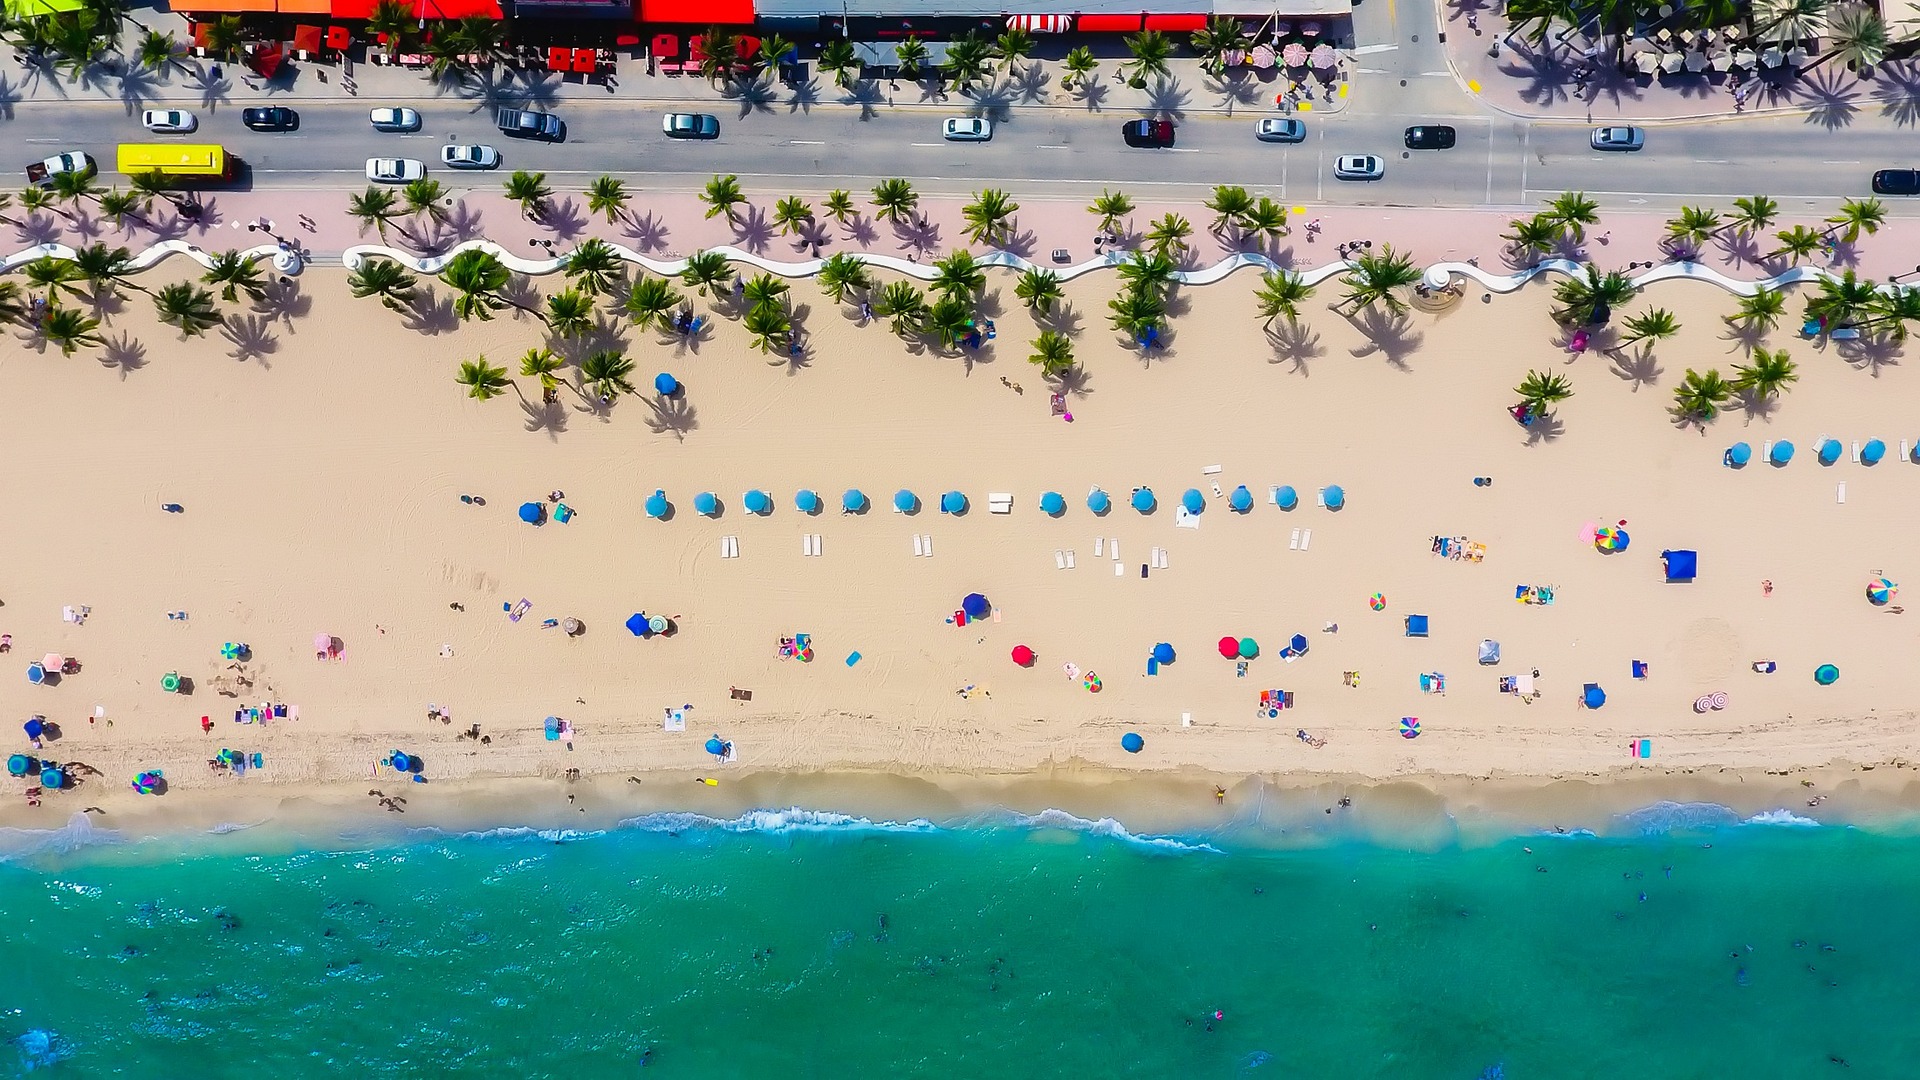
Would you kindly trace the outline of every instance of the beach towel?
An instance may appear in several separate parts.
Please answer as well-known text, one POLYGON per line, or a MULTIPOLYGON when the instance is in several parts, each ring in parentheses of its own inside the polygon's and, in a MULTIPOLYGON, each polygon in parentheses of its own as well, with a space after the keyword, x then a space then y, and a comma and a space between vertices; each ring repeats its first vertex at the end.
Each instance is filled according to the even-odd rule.
POLYGON ((663 730, 670 732, 684 732, 686 728, 685 710, 666 706, 663 710, 663 730))

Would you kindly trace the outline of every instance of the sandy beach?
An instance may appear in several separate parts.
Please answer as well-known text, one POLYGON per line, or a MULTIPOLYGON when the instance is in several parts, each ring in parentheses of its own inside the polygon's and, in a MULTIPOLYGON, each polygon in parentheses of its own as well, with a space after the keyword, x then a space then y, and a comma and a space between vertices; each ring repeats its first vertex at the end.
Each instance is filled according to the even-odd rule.
MULTIPOLYGON (((1587 778, 1906 765, 1920 680, 1900 662, 1914 635, 1903 617, 1864 598, 1869 573, 1901 580, 1914 465, 1813 462, 1815 438, 1906 440, 1897 358, 1865 368, 1776 331, 1801 367, 1800 383, 1764 415, 1730 409, 1703 436, 1665 411, 1681 371, 1739 362, 1720 318, 1734 301, 1709 285, 1662 284, 1641 300, 1673 309, 1685 326, 1641 367, 1557 349, 1546 284, 1484 304, 1476 288, 1446 312, 1342 318, 1323 287, 1297 333, 1269 339, 1253 311, 1254 274, 1177 292, 1170 346, 1145 360, 1106 329, 1107 279, 1068 286, 1081 369, 1067 387, 1073 423, 1050 414, 1047 383, 1025 359, 1035 327, 1004 273, 990 273, 984 304, 999 337, 982 351, 940 356, 853 321, 804 280, 792 292, 811 349, 805 363, 768 362, 729 318, 693 350, 609 317, 602 331, 637 361, 636 383, 668 370, 686 386, 682 399, 623 398, 607 409, 562 388, 557 404, 464 398, 455 364, 481 354, 510 369, 543 335, 531 318, 417 323, 347 293, 342 270, 312 268, 277 313, 249 315, 238 338, 181 342, 138 296, 107 326, 108 348, 65 358, 16 343, 0 353, 0 386, 16 407, 0 438, 0 468, 16 492, 42 494, 0 537, 9 574, 0 611, 17 676, 0 684, 7 714, 53 720, 63 735, 43 752, 103 775, 37 809, 6 803, 8 824, 55 824, 84 802, 122 811, 233 795, 279 800, 399 778, 373 764, 396 747, 422 757, 430 784, 408 786, 417 805, 525 777, 745 778, 776 799, 781 775, 878 774, 924 780, 1150 772, 1190 783, 1252 776, 1292 782, 1587 778), (1576 394, 1531 435, 1506 414, 1512 387, 1533 367, 1567 374, 1576 394), (1722 466, 1732 441, 1794 439, 1804 452, 1785 468, 1722 466), (214 692, 227 641, 252 647, 239 699, 214 692), (81 662, 57 687, 28 685, 25 665, 51 651, 81 662), (515 510, 558 489, 576 516, 532 528, 515 510), (235 708, 264 700, 298 705, 299 719, 236 725, 235 708), (1661 549, 1698 549, 1698 581, 1663 583, 1661 549), (239 779, 205 764, 222 747, 263 755, 264 767, 239 779), (642 641, 622 626, 636 610, 673 616, 676 634, 642 641), (1631 549, 1602 556, 1581 531, 1625 520, 1631 549), (1261 642, 1244 678, 1214 648, 1223 634, 1261 642), (149 767, 166 771, 165 800, 134 797, 125 780, 149 767), (961 629, 949 621, 962 596, 978 590, 995 613, 961 629), (1433 555, 1435 534, 1486 545, 1479 563, 1433 555), (1198 529, 1177 527, 1173 508, 1188 487, 1206 495, 1198 529), (1498 678, 1539 669, 1535 702, 1498 692, 1498 678), (779 659, 779 638, 810 634, 813 662, 779 659), (829 511, 811 518, 792 509, 796 488, 819 490, 829 511), (1269 687, 1293 693, 1294 707, 1268 718, 1255 705, 1269 687), (1161 506, 1144 517, 1124 505, 1135 485, 1151 485, 1161 506), (736 745, 737 761, 719 766, 701 747, 716 732, 736 745), (1256 493, 1252 512, 1233 515, 1214 484, 1256 493), (1553 606, 1516 604, 1519 584, 1553 585, 1553 606), (649 520, 641 505, 658 488, 675 504, 670 521, 649 520), (1301 508, 1280 512, 1265 494, 1283 483, 1302 492, 1301 508), (846 487, 873 497, 867 514, 836 512, 846 487), (693 512, 694 495, 710 489, 723 503, 717 520, 693 512), (769 516, 740 509, 749 488, 774 495, 769 516), (1097 484, 1118 504, 1097 519, 1083 500, 1097 484), (1146 675, 1154 643, 1172 643, 1179 659, 1146 675), (920 494, 919 515, 889 511, 897 488, 920 494), (970 497, 965 516, 933 509, 948 489, 970 497), (543 737, 545 716, 569 721, 573 745, 543 737), (1328 483, 1348 493, 1338 513, 1313 505, 1328 483), (662 731, 662 710, 689 705, 684 732, 662 731), (1101 676, 1097 695, 1062 672, 1067 663, 1101 676), (338 638, 338 660, 315 659, 315 634, 338 638), (1297 633, 1310 649, 1291 664, 1276 654, 1297 633), (587 628, 572 639, 541 621, 573 617, 587 628), (1606 688, 1604 709, 1581 707, 1586 682, 1606 688), (1012 514, 988 513, 989 492, 1013 493, 1012 514), (1408 614, 1431 617, 1428 638, 1404 635, 1408 614), (1068 503, 1057 520, 1037 508, 1050 489, 1068 503), (1444 673, 1445 695, 1422 693, 1419 674, 1444 673), (1697 714, 1696 698, 1726 692, 1726 709, 1697 714), (1499 665, 1475 663, 1487 638, 1502 643, 1499 665), (190 679, 190 695, 162 691, 166 672, 190 679), (1038 653, 1030 669, 1008 659, 1017 643, 1038 653), (83 625, 61 621, 66 604, 92 609, 83 625), (1811 677, 1826 662, 1843 672, 1831 687, 1811 677), (476 723, 490 744, 455 738, 476 723), (1140 575, 1154 547, 1168 564, 1140 575)), ((153 287, 186 274, 178 260, 142 279, 153 287)))

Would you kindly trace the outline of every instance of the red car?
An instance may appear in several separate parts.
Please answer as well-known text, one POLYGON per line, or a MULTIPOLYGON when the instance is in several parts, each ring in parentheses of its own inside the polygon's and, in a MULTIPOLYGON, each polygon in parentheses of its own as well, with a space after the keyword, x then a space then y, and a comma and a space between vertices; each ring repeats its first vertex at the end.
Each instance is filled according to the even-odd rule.
POLYGON ((1174 142, 1174 123, 1164 120, 1138 119, 1126 122, 1122 129, 1123 138, 1128 146, 1157 148, 1170 147, 1174 142))

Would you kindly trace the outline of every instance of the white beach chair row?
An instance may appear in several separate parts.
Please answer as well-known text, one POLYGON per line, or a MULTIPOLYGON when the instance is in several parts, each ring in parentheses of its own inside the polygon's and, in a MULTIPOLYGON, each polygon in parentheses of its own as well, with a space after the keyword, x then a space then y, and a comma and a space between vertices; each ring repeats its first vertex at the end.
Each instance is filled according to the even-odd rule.
POLYGON ((818 534, 802 534, 802 557, 819 557, 822 553, 822 537, 818 534))
POLYGON ((1311 541, 1312 529, 1294 528, 1289 539, 1289 550, 1298 551, 1308 551, 1311 541))
POLYGON ((933 553, 931 534, 913 534, 913 554, 917 557, 932 557, 933 553))
MULTIPOLYGON (((1104 553, 1112 555, 1115 575, 1123 576, 1126 566, 1118 557, 1119 548, 1117 539, 1096 538, 1094 548, 1096 558, 1104 553)), ((1056 549, 1054 553, 1057 570, 1071 570, 1077 567, 1075 552, 1071 549, 1056 549)), ((1169 564, 1166 548, 1155 547, 1150 550, 1148 568, 1153 569, 1166 569, 1169 564)))
POLYGON ((738 540, 736 536, 722 536, 720 540, 720 554, 723 559, 739 558, 739 551, 738 540))

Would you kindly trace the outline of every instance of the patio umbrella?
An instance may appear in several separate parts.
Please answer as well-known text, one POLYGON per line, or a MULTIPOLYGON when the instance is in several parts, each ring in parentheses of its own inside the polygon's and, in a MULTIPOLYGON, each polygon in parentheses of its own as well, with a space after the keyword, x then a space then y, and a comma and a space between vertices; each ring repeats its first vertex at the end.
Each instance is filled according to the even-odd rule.
POLYGON ((1132 494, 1131 503, 1132 507, 1142 513, 1150 512, 1155 508, 1156 502, 1154 495, 1150 488, 1142 487, 1132 494))
POLYGON ((942 495, 940 509, 942 513, 951 514, 961 514, 967 509, 967 500, 964 494, 958 491, 951 491, 942 495))
POLYGON ((1712 54, 1709 59, 1709 65, 1715 72, 1727 72, 1731 67, 1733 62, 1731 53, 1725 50, 1720 50, 1712 54))
POLYGON ((1702 52, 1687 52, 1684 58, 1684 66, 1689 72, 1698 73, 1705 71, 1708 65, 1708 57, 1702 52))
POLYGON ((1634 62, 1637 69, 1641 74, 1651 74, 1659 68, 1660 62, 1660 53, 1645 50, 1635 55, 1634 62))
POLYGON ((1660 59, 1660 67, 1663 72, 1670 74, 1676 73, 1681 70, 1685 62, 1684 54, 1675 52, 1663 54, 1660 59))
POLYGON ((1819 444, 1816 452, 1818 460, 1824 465, 1830 465, 1836 462, 1842 451, 1842 447, 1838 440, 1829 438, 1819 444))
POLYGON ((632 635, 645 637, 649 630, 648 618, 645 613, 635 613, 626 620, 625 625, 632 635))
POLYGON ((1626 531, 1614 526, 1607 526, 1596 529, 1594 543, 1596 549, 1604 553, 1614 553, 1626 550, 1630 543, 1630 537, 1626 531))
POLYGON ((541 524, 545 516, 545 510, 543 505, 537 502, 525 502, 520 507, 518 513, 520 520, 526 523, 536 525, 541 524))
POLYGON ((1011 651, 1011 659, 1018 665, 1024 667, 1030 666, 1035 661, 1035 652, 1025 644, 1018 644, 1011 651))
POLYGON ((179 692, 181 685, 181 679, 178 673, 174 671, 170 671, 163 674, 160 681, 160 685, 163 692, 172 693, 179 692))
POLYGON ((59 790, 66 786, 67 778, 63 771, 51 766, 47 766, 42 770, 40 778, 41 784, 48 789, 59 790))
POLYGON ((1057 516, 1063 513, 1065 504, 1062 496, 1056 492, 1048 491, 1041 497, 1040 506, 1042 512, 1050 516, 1057 516))
POLYGON ((1785 56, 1779 47, 1769 47, 1759 56, 1759 66, 1769 68, 1780 66, 1785 56))
POLYGON ((705 741, 704 748, 706 752, 717 757, 723 757, 728 745, 716 735, 705 741))
POLYGON ((917 508, 918 504, 917 496, 909 490, 900 489, 893 498, 893 507, 900 512, 910 512, 917 508))
POLYGON ((1732 61, 1736 67, 1747 68, 1755 67, 1757 60, 1757 54, 1750 48, 1740 48, 1733 53, 1732 61))
POLYGON ((1122 736, 1121 743, 1123 750, 1129 753, 1138 753, 1144 748, 1144 739, 1136 733, 1128 732, 1122 736))
POLYGON ((857 512, 866 507, 868 499, 860 489, 848 489, 843 493, 842 504, 844 512, 857 512))
POLYGON ((33 758, 23 754, 11 754, 8 760, 8 771, 11 776, 22 777, 37 766, 38 762, 33 758))
POLYGON ((1883 440, 1875 438, 1868 441, 1864 446, 1861 453, 1861 460, 1866 464, 1876 464, 1882 460, 1886 451, 1886 445, 1883 440))
POLYGON ((1217 645, 1218 650, 1224 658, 1233 659, 1237 658, 1239 654, 1239 639, 1232 636, 1221 637, 1217 645))
POLYGON ((1175 651, 1170 643, 1162 642, 1153 646, 1152 656, 1155 661, 1161 665, 1172 663, 1175 658, 1175 651))
POLYGON ((1288 485, 1279 488, 1276 494, 1277 504, 1281 510, 1293 510, 1298 504, 1298 494, 1292 486, 1288 485))
POLYGON ((647 617, 647 625, 650 633, 663 634, 669 629, 670 621, 665 615, 654 614, 647 617))
POLYGON ((814 514, 820 509, 820 497, 810 489, 803 489, 795 493, 794 502, 796 509, 805 514, 814 514))
POLYGON ((991 607, 988 600, 983 594, 975 593, 969 593, 962 601, 961 609, 969 618, 976 619, 986 615, 991 607))
POLYGON ((711 517, 715 515, 719 508, 717 497, 712 492, 701 492, 694 498, 694 507, 696 512, 702 515, 711 517))
POLYGON ((1321 70, 1327 70, 1335 67, 1336 57, 1335 52, 1331 45, 1323 43, 1314 47, 1309 56, 1309 61, 1312 67, 1321 70))
POLYGON ((656 491, 646 499, 644 506, 645 513, 651 518, 662 519, 669 513, 670 506, 663 489, 656 489, 656 491))
POLYGON ((1742 441, 1734 444, 1729 450, 1727 456, 1728 461, 1737 466, 1744 466, 1751 460, 1752 448, 1747 442, 1742 441))
POLYGON ((1244 637, 1237 642, 1237 654, 1240 659, 1251 659, 1257 657, 1259 653, 1259 647, 1255 639, 1244 637))
POLYGON ((1305 65, 1308 58, 1308 51, 1304 44, 1297 42, 1289 42, 1283 48, 1281 54, 1282 62, 1288 67, 1297 68, 1305 65))
POLYGON ((1200 490, 1189 488, 1182 494, 1182 507, 1190 514, 1198 514, 1203 512, 1205 507, 1204 498, 1200 490))
POLYGON ((1340 509, 1344 504, 1344 489, 1338 485, 1330 485, 1322 490, 1322 496, 1328 509, 1340 509))
POLYGON ((229 641, 223 644, 220 651, 221 658, 229 660, 237 660, 246 650, 244 645, 229 641))
POLYGON ((1229 495, 1229 504, 1231 509, 1237 512, 1245 512, 1251 509, 1253 498, 1248 488, 1244 485, 1240 485, 1229 495))
POLYGON ((754 489, 743 494, 743 506, 749 513, 758 515, 768 513, 772 507, 770 497, 764 490, 754 489))
POLYGON ((1103 490, 1096 488, 1089 492, 1087 499, 1088 509, 1096 515, 1102 515, 1108 512, 1111 506, 1111 500, 1107 493, 1103 490))
POLYGON ((657 393, 663 396, 670 396, 674 394, 680 389, 680 385, 675 377, 671 373, 662 372, 656 375, 654 382, 654 387, 657 393))
POLYGON ((1790 462, 1795 452, 1794 444, 1790 441, 1783 440, 1775 444, 1769 456, 1772 463, 1776 465, 1784 465, 1790 462))
POLYGON ((1870 580, 1866 587, 1866 594, 1869 601, 1876 605, 1883 605, 1889 602, 1897 593, 1897 585, 1884 577, 1879 577, 1870 580))
POLYGON ((583 624, 576 618, 572 617, 568 617, 562 620, 563 633, 569 636, 575 636, 582 632, 583 624))
POLYGON ((1275 54, 1273 49, 1270 45, 1262 44, 1254 47, 1249 54, 1249 61, 1254 68, 1263 70, 1273 68, 1275 61, 1275 54))

